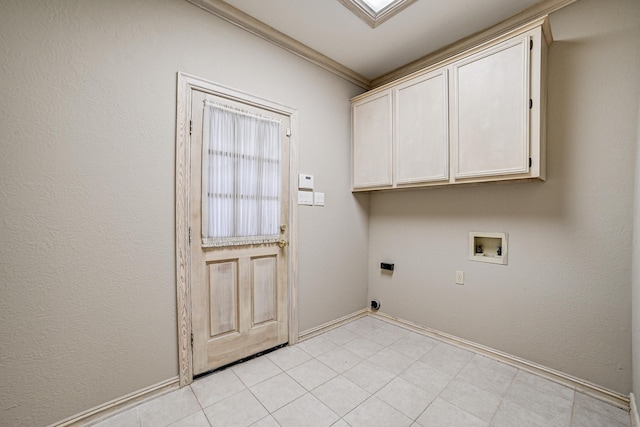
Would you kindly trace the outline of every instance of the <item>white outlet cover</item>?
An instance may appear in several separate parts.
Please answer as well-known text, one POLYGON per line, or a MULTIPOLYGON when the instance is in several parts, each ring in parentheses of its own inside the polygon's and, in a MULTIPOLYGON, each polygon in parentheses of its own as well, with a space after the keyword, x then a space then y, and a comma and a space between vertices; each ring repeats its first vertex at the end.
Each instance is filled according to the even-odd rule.
POLYGON ((314 201, 313 196, 313 192, 309 191, 298 191, 298 205, 305 205, 312 206, 314 201))
POLYGON ((325 193, 321 192, 315 192, 314 195, 314 205, 317 206, 324 206, 325 204, 325 193))

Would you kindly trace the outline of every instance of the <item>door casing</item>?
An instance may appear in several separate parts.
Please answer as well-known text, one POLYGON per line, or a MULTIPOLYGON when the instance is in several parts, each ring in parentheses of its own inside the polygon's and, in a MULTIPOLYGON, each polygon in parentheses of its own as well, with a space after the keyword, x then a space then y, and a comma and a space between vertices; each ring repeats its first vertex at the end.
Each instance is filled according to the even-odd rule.
POLYGON ((192 91, 196 90, 225 97, 271 110, 290 117, 291 130, 289 162, 290 166, 289 205, 289 254, 288 277, 289 320, 288 330, 289 344, 295 344, 298 338, 297 275, 298 258, 297 254, 298 238, 296 194, 297 186, 297 110, 292 108, 199 78, 182 72, 177 72, 176 167, 176 205, 175 209, 176 221, 176 282, 179 377, 180 388, 193 382, 193 351, 191 337, 191 260, 189 240, 191 232, 189 195, 190 191, 190 135, 192 130, 190 124, 192 91))

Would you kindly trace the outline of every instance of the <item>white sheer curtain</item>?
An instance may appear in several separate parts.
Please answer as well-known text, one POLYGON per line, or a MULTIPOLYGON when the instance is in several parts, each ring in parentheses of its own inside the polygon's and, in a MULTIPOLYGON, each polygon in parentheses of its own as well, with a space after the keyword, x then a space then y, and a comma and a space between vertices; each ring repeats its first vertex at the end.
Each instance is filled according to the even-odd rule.
POLYGON ((202 232, 203 246, 224 246, 275 242, 279 239, 280 205, 280 120, 237 109, 205 100, 203 141, 202 232))

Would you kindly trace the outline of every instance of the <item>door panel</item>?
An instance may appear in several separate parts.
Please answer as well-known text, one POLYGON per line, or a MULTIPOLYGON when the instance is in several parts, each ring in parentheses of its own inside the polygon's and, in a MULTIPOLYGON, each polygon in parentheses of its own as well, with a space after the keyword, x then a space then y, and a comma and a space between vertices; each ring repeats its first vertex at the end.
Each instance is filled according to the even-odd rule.
POLYGON ((208 280, 210 300, 209 301, 210 325, 210 337, 215 337, 222 334, 230 332, 237 332, 238 328, 238 291, 239 287, 238 276, 238 262, 236 260, 228 262, 212 263, 207 264, 208 270, 208 280))
POLYGON ((253 308, 253 325, 275 320, 277 319, 276 303, 277 297, 277 291, 276 287, 277 277, 277 261, 275 256, 270 257, 258 258, 252 258, 253 308))
MULTIPOLYGON (((225 246, 210 244, 210 238, 204 238, 202 232, 203 199, 208 193, 209 178, 203 179, 203 147, 204 103, 205 99, 232 109, 240 109, 245 113, 282 120, 280 127, 279 183, 280 223, 284 230, 289 230, 289 150, 287 131, 289 117, 232 99, 217 97, 193 89, 192 94, 192 117, 193 129, 190 152, 190 210, 192 230, 191 249, 191 286, 194 375, 206 372, 287 342, 288 338, 288 247, 280 248, 275 240, 269 240, 265 243, 231 243, 225 246)), ((222 167, 236 167, 243 162, 250 163, 255 158, 243 153, 229 153, 227 161, 218 163, 222 167)), ((277 238, 288 241, 288 232, 282 231, 277 238)), ((237 199, 238 206, 246 202, 244 196, 237 199)), ((256 197, 252 194, 246 197, 256 197)))

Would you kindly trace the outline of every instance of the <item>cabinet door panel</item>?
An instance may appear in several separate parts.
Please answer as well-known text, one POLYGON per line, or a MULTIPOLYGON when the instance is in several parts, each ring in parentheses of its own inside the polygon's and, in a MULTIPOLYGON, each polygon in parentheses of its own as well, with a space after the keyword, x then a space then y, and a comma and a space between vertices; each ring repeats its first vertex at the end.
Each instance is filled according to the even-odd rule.
POLYGON ((353 105, 353 188, 383 187, 392 185, 391 157, 392 153, 391 112, 391 94, 389 90, 377 96, 363 100, 353 105))
POLYGON ((396 183, 403 184, 448 180, 448 158, 449 160, 448 131, 447 70, 443 69, 436 72, 421 76, 398 87, 395 92, 395 108, 396 176, 396 183))
POLYGON ((454 95, 454 123, 453 130, 455 178, 465 178, 528 173, 529 162, 529 37, 524 37, 495 47, 453 65, 454 95))

